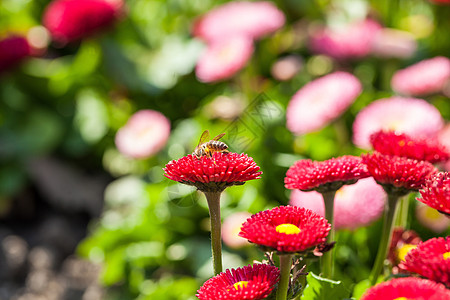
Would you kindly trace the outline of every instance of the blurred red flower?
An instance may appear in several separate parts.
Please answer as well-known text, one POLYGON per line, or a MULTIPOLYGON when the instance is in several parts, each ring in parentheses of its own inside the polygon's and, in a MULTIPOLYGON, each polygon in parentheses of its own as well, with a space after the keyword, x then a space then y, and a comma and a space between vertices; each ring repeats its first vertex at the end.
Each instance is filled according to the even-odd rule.
POLYGON ((109 27, 118 19, 122 11, 123 6, 123 2, 119 0, 53 0, 47 7, 43 16, 43 24, 50 32, 54 41, 62 45, 82 39, 109 27))
POLYGON ((403 299, 426 300, 439 300, 450 299, 450 291, 446 289, 444 285, 425 279, 411 277, 401 278, 393 279, 389 281, 381 283, 367 290, 359 300, 398 300, 403 299))
POLYGON ((201 300, 254 300, 265 299, 271 292, 279 279, 279 271, 277 267, 264 264, 255 264, 252 266, 250 265, 235 269, 227 270, 206 281, 198 291, 196 296, 201 300))
POLYGON ((360 94, 362 90, 362 86, 359 80, 352 74, 345 72, 334 72, 310 82, 304 86, 294 95, 290 101, 286 111, 287 127, 290 131, 298 135, 316 131, 324 127, 333 120, 341 115, 355 100, 360 94))
POLYGON ((418 160, 424 160, 433 163, 447 161, 450 157, 450 152, 435 139, 413 138, 405 134, 397 133, 393 131, 384 131, 382 130, 375 133, 370 136, 370 141, 374 149, 375 150, 383 154, 390 155, 401 156, 418 160))
POLYGON ((18 64, 31 54, 31 48, 28 42, 25 38, 20 36, 13 35, 0 40, 0 73, 10 69, 18 64))
POLYGON ((291 206, 281 206, 275 208, 257 213, 247 220, 242 226, 239 235, 260 246, 284 253, 303 252, 324 242, 332 226, 321 216, 308 209, 291 206))
POLYGON ((430 239, 420 244, 415 248, 409 251, 405 258, 405 261, 399 265, 400 268, 409 272, 416 273, 434 281, 442 283, 450 287, 450 236, 445 238, 441 237, 430 239))
POLYGON ((323 192, 336 191, 344 185, 355 183, 358 179, 365 178, 370 176, 365 165, 360 157, 347 155, 323 161, 300 160, 293 164, 287 172, 285 179, 285 187, 289 189, 299 189, 303 191, 310 191, 315 190, 319 192, 323 192))
POLYGON ((381 25, 374 21, 369 19, 361 21, 347 24, 341 26, 320 28, 312 31, 309 43, 311 49, 314 52, 327 55, 339 59, 351 59, 363 57, 370 53, 374 39, 381 28, 381 25))
POLYGON ((393 130, 400 133, 405 133, 414 138, 435 136, 443 127, 444 121, 438 109, 433 105, 422 99, 398 97, 391 97, 377 100, 371 103, 358 113, 353 124, 353 141, 356 146, 366 149, 370 149, 370 136, 374 133, 380 130, 393 130))
POLYGON ((160 112, 152 110, 140 110, 131 116, 125 125, 118 130, 115 139, 115 143, 119 151, 126 156, 137 159, 145 159, 155 154, 165 146, 170 135, 170 121, 160 112))
POLYGON ((446 84, 450 83, 450 58, 439 56, 429 59, 423 60, 413 65, 401 70, 399 70, 392 76, 391 85, 393 90, 401 94, 411 96, 418 96, 441 92, 446 84))
POLYGON ((228 186, 244 184, 247 180, 259 179, 262 173, 252 158, 244 154, 215 152, 211 157, 207 156, 203 156, 199 158, 191 154, 170 162, 164 168, 165 176, 170 179, 181 183, 196 186, 198 190, 209 192, 222 191, 228 186))
POLYGON ((439 211, 440 212, 450 216, 450 173, 446 172, 442 172, 435 174, 425 181, 425 184, 421 190, 420 189, 421 198, 417 198, 417 200, 422 202, 427 205, 439 211))
POLYGON ((195 71, 198 79, 203 82, 213 82, 227 79, 231 77, 243 68, 251 58, 254 49, 252 40, 246 37, 239 36, 219 41, 209 44, 198 60, 195 71))
POLYGON ((209 43, 225 40, 236 37, 245 37, 251 40, 260 38, 279 29, 284 25, 285 19, 284 15, 273 3, 264 1, 260 2, 240 1, 232 1, 215 8, 200 18, 194 25, 193 34, 209 43))

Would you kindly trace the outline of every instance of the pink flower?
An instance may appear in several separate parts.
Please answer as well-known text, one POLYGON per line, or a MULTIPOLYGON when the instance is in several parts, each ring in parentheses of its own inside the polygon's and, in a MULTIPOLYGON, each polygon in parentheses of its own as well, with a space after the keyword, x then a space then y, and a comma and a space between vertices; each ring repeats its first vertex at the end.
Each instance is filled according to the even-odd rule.
POLYGON ((420 202, 416 202, 415 216, 418 222, 425 227, 438 234, 443 232, 450 227, 450 218, 448 218, 443 214, 439 213, 436 209, 430 207, 420 202))
POLYGON ((43 24, 50 32, 55 41, 62 45, 79 40, 111 26, 117 19, 121 12, 123 4, 121 0, 110 1, 106 0, 55 0, 47 6, 43 16, 43 24))
POLYGON ((339 59, 351 59, 363 57, 370 53, 373 41, 377 33, 381 28, 381 26, 373 20, 367 19, 362 21, 348 24, 337 28, 321 28, 313 32, 309 42, 311 50, 314 52, 327 55, 339 59))
POLYGON ((379 130, 394 131, 398 133, 404 133, 414 138, 432 136, 436 135, 443 126, 444 122, 439 111, 435 107, 424 100, 414 98, 392 97, 377 100, 371 103, 358 113, 353 124, 353 140, 354 144, 361 148, 370 149, 370 136, 379 130))
MULTIPOLYGON (((353 229, 367 225, 376 220, 382 215, 386 199, 386 195, 383 189, 375 182, 373 178, 365 178, 352 185, 345 185, 338 190, 335 197, 334 204, 335 228, 340 229, 344 228, 353 229)), ((298 190, 293 190, 290 197, 290 205, 307 208, 324 217, 325 215, 325 210, 323 198, 321 194, 315 191, 305 192, 298 190)))
POLYGON ((245 246, 249 245, 248 241, 238 235, 240 231, 241 226, 247 219, 251 217, 252 214, 248 212, 237 212, 225 218, 222 227, 222 237, 223 241, 228 247, 233 248, 241 248, 245 246))
POLYGON ((251 57, 253 52, 253 43, 251 39, 244 37, 234 37, 224 40, 218 41, 208 46, 206 50, 202 55, 197 63, 196 70, 196 75, 199 80, 203 82, 213 82, 228 79, 244 67, 251 57))
POLYGON ((0 41, 0 73, 9 69, 13 67, 18 64, 31 54, 31 50, 30 46, 25 38, 20 36, 10 36, 1 40, 0 41))
POLYGON ((135 113, 122 128, 119 129, 115 138, 115 142, 118 149, 121 153, 132 158, 139 159, 145 159, 155 154, 165 146, 170 134, 170 122, 164 115, 157 111, 151 110, 142 110, 135 113))
POLYGON ((247 37, 252 40, 257 39, 267 34, 274 32, 283 26, 285 21, 284 15, 272 2, 259 2, 235 1, 227 3, 216 8, 209 12, 198 20, 194 26, 193 34, 209 43, 225 40, 239 36, 247 37))
POLYGON ((291 79, 301 70, 303 63, 302 57, 295 55, 290 55, 281 58, 274 63, 271 68, 271 73, 273 77, 277 80, 282 81, 286 81, 291 79))
POLYGON ((388 28, 383 28, 378 31, 373 40, 371 52, 376 56, 386 58, 400 58, 404 59, 413 56, 417 48, 417 43, 414 37, 411 33, 394 29, 388 28))
POLYGON ((406 68, 398 71, 393 75, 391 82, 392 89, 396 92, 404 95, 417 96, 430 94, 442 91, 445 85, 450 82, 450 59, 440 56, 421 61, 420 62, 406 68))
POLYGON ((342 72, 336 72, 322 77, 311 82, 302 87, 292 98, 288 105, 286 114, 287 122, 287 128, 292 132, 299 135, 318 130, 322 128, 339 116, 352 104, 362 91, 362 86, 358 79, 350 73, 342 72))

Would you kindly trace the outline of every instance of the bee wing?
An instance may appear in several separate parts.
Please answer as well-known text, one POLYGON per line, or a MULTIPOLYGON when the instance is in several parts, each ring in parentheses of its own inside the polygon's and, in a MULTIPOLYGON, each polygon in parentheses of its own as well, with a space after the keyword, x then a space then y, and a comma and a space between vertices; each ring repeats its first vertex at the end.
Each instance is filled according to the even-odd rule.
POLYGON ((208 139, 209 139, 210 135, 209 130, 205 130, 202 134, 199 140, 199 142, 197 146, 197 148, 202 144, 208 139))
POLYGON ((211 140, 213 140, 217 141, 225 135, 225 133, 222 133, 218 135, 211 140))

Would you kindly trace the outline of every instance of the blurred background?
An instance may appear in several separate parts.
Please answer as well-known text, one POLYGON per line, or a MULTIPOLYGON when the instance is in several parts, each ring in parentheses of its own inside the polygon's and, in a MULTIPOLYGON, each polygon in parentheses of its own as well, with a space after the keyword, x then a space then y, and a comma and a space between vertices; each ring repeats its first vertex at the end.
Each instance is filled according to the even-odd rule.
MULTIPOLYGON (((291 0, 271 2, 276 15, 255 15, 255 22, 278 19, 278 23, 245 46, 213 52, 217 43, 206 37, 206 30, 246 17, 231 14, 211 25, 201 17, 228 1, 196 0, 131 0, 125 1, 75 0, 1 0, 0 10, 0 299, 194 299, 198 287, 212 275, 207 205, 204 196, 191 187, 173 182, 163 176, 163 167, 170 161, 192 153, 203 130, 208 129, 212 136, 225 132, 224 140, 233 152, 246 152, 262 168, 262 179, 227 189, 222 196, 222 216, 228 227, 224 231, 224 268, 242 266, 264 258, 259 250, 245 244, 236 237, 240 224, 250 213, 290 203, 290 191, 283 188, 286 170, 298 159, 322 160, 346 154, 358 155, 369 150, 353 143, 353 123, 359 112, 378 99, 399 95, 419 97, 438 110, 442 117, 442 130, 450 118, 450 84, 445 86, 420 94, 391 86, 391 79, 397 71, 433 57, 449 57, 450 8, 448 1, 406 0, 291 0), (286 111, 294 94, 309 81, 336 71, 352 72, 362 84, 362 93, 342 111, 333 113, 334 105, 328 107, 333 116, 314 128, 295 130, 286 126, 286 111), (377 24, 364 32, 367 19, 377 24)), ((381 223, 380 219, 338 231, 337 262, 341 278, 349 288, 367 277, 374 259, 381 223)), ((423 239, 449 235, 449 222, 434 211, 419 206, 411 195, 409 226, 423 239)), ((429 79, 447 67, 445 61, 429 72, 429 79)), ((442 142, 450 141, 450 131, 439 132, 442 142)), ((259 14, 256 8, 243 15, 259 14)))

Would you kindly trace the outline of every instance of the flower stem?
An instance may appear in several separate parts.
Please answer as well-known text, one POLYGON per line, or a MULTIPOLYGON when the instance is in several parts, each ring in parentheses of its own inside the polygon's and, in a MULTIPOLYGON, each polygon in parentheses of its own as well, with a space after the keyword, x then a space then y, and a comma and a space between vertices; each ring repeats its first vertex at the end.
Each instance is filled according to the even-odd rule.
POLYGON ((388 200, 385 208, 384 215, 383 225, 381 239, 379 245, 378 251, 373 268, 369 277, 370 283, 373 286, 377 281, 378 277, 380 274, 389 249, 392 236, 393 227, 394 223, 395 215, 399 201, 398 202, 399 197, 396 195, 388 194, 388 200))
POLYGON ((280 261, 280 278, 276 295, 276 300, 285 300, 287 299, 287 295, 289 284, 290 278, 290 274, 292 263, 292 254, 281 254, 283 255, 279 255, 280 261))
MULTIPOLYGON (((298 276, 297 281, 301 286, 300 290, 298 291, 298 295, 296 296, 294 300, 300 300, 307 283, 306 277, 307 276, 303 274, 298 276)), ((301 271, 304 266, 307 265, 306 259, 305 257, 301 257, 299 264, 296 265, 295 271, 297 272, 301 271)))
MULTIPOLYGON (((336 191, 329 192, 322 193, 324 201, 325 207, 325 217, 331 225, 331 229, 329 233, 327 238, 327 242, 333 242, 335 239, 334 213, 334 200, 336 191)), ((323 276, 327 278, 332 278, 334 271, 333 249, 324 254, 321 260, 323 276)))
POLYGON ((222 259, 221 228, 220 205, 220 192, 204 192, 208 203, 210 217, 211 227, 211 239, 212 257, 214 269, 214 274, 216 275, 222 272, 222 259))
POLYGON ((398 227, 407 228, 408 218, 408 213, 410 200, 408 196, 405 196, 401 198, 400 197, 399 202, 400 202, 397 214, 396 215, 395 226, 398 227))

